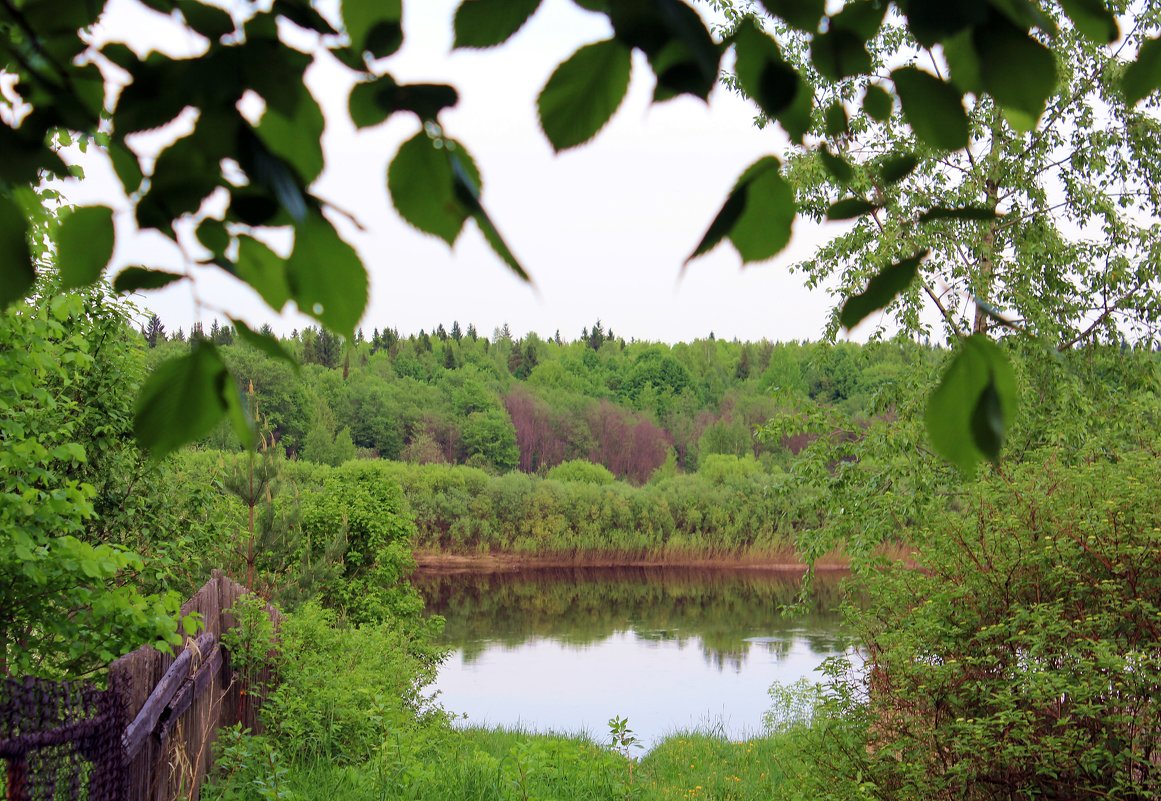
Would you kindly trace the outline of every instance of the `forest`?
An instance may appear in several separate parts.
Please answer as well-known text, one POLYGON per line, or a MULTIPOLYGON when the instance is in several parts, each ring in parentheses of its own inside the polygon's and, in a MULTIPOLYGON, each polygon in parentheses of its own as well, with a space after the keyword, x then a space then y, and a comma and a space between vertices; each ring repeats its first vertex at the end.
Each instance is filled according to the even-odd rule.
MULTIPOLYGON (((249 587, 222 639, 233 689, 258 711, 254 728, 223 727, 212 744, 213 770, 181 797, 238 801, 323 798, 606 799, 993 799, 1161 797, 1161 406, 1158 275, 1161 6, 1116 0, 997 0, 943 4, 761 0, 575 0, 608 34, 565 55, 536 98, 536 121, 554 153, 584 146, 619 112, 635 70, 653 79, 653 103, 736 92, 786 138, 739 175, 685 265, 728 243, 744 266, 785 252, 796 220, 836 224, 834 237, 790 269, 837 300, 816 342, 627 341, 599 318, 579 332, 478 331, 470 320, 440 320, 418 333, 369 316, 370 266, 356 247, 358 220, 321 190, 333 123, 371 130, 394 118, 413 126, 378 182, 400 220, 452 246, 467 228, 517 282, 533 279, 488 212, 478 163, 445 124, 461 93, 453 85, 397 82, 392 58, 406 37, 403 2, 141 3, 198 45, 190 54, 148 49, 99 1, 0 2, 0 305, 0 737, 4 796, 25 801, 27 769, 20 689, 38 680, 113 692, 109 663, 139 647, 189 655, 204 621, 181 607, 217 569, 249 587), (698 641, 734 669, 750 651, 722 633, 727 620, 841 612, 852 647, 826 658, 812 680, 771 684, 761 729, 738 739, 711 728, 671 731, 646 752, 630 721, 615 712, 605 732, 555 732, 462 720, 431 688, 452 659, 445 640, 502 605, 540 632, 553 631, 565 606, 584 617, 575 645, 607 639, 611 605, 627 600, 659 619, 684 606, 691 633, 654 632, 656 640, 698 641), (790 592, 743 580, 712 611, 689 585, 635 587, 614 573, 593 591, 490 582, 483 592, 445 592, 449 615, 425 615, 417 560, 608 568, 648 565, 790 566, 802 577, 790 592), (273 313, 295 308, 308 323, 289 332, 213 315, 196 293, 207 270, 247 285, 273 313), (141 235, 172 242, 184 266, 111 266, 118 246, 141 235), (199 324, 185 331, 148 310, 152 290, 192 285, 199 324), (89 150, 101 158, 114 190, 87 206, 69 201, 89 150), (345 107, 327 109, 306 74, 321 62, 346 76, 345 107), (829 567, 843 569, 843 588, 816 580, 829 567), (172 123, 171 136, 152 149, 141 141, 172 123)), ((451 19, 454 48, 498 53, 541 10, 538 0, 462 0, 451 19)), ((45 799, 73 793, 52 778, 45 799)))

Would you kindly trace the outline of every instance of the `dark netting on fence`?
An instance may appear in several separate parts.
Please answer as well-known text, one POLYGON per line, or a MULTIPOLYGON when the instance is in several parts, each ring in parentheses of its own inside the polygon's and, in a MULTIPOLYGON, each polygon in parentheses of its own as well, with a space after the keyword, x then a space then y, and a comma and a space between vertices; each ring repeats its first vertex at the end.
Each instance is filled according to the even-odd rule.
POLYGON ((121 737, 125 727, 125 710, 116 685, 102 691, 85 682, 56 682, 30 678, 0 680, 0 764, 4 769, 0 776, 0 786, 6 801, 123 801, 127 796, 127 774, 121 737))

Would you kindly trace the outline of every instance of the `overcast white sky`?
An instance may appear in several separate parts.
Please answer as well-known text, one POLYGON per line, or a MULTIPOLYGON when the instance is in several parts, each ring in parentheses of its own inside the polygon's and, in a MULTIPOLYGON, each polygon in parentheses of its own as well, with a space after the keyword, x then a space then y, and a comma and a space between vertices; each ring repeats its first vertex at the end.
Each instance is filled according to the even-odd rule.
MULTIPOLYGON (((566 0, 545 0, 537 14, 507 45, 490 51, 451 51, 454 0, 409 0, 405 5, 405 45, 386 65, 399 82, 447 82, 460 90, 460 104, 440 117, 448 133, 467 145, 483 173, 485 206, 535 281, 535 291, 510 274, 470 222, 454 249, 407 226, 392 209, 385 187, 386 166, 400 144, 419 129, 412 115, 396 115, 388 124, 357 136, 345 119, 346 71, 328 62, 317 63, 308 76, 308 85, 329 112, 325 143, 328 167, 313 189, 324 198, 355 214, 367 230, 363 235, 343 229, 362 256, 370 274, 371 296, 363 327, 394 326, 407 333, 453 322, 475 323, 483 334, 506 321, 517 335, 528 331, 574 338, 598 317, 623 337, 680 341, 715 333, 718 337, 780 340, 818 337, 830 302, 824 291, 809 292, 787 266, 808 253, 827 234, 799 220, 791 247, 772 262, 744 269, 728 244, 693 264, 681 278, 681 266, 714 216, 738 174, 761 155, 781 153, 785 141, 773 130, 757 131, 750 106, 719 87, 708 105, 688 98, 651 106, 652 76, 643 60, 636 61, 629 95, 610 125, 591 144, 555 157, 535 122, 535 97, 556 64, 581 45, 609 35, 604 17, 582 11, 566 0)), ((161 316, 170 330, 229 311, 257 324, 268 322, 284 332, 304 323, 292 312, 278 319, 244 286, 210 268, 197 283, 201 308, 185 283, 139 300, 161 316)), ((120 204, 116 265, 136 263, 175 268, 182 257, 158 235, 131 235, 127 202, 120 204)), ((138 43, 161 36, 169 51, 191 46, 134 3, 118 1, 106 27, 109 36, 138 43)), ((108 202, 111 183, 104 165, 86 159, 87 180, 67 193, 75 203, 108 202)))

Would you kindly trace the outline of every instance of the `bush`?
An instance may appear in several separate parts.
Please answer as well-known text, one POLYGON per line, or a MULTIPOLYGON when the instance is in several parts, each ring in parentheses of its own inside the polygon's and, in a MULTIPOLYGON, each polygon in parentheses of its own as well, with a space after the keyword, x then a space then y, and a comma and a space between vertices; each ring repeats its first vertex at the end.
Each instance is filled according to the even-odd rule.
POLYGON ((599 485, 611 484, 615 479, 614 474, 602 465, 592 463, 582 459, 565 461, 549 470, 546 477, 551 480, 566 482, 578 482, 599 485))
POLYGON ((866 747, 847 750, 839 773, 868 777, 877 796, 900 799, 1081 798, 1156 798, 1161 792, 1161 634, 1161 506, 1156 501, 1161 465, 1154 455, 1143 453, 1071 467, 1029 463, 981 481, 973 490, 968 512, 949 512, 923 529, 918 544, 919 571, 899 564, 883 567, 870 583, 869 606, 855 616, 869 655, 859 682, 839 682, 829 709, 861 736, 866 747))
POLYGON ((342 554, 340 575, 318 590, 328 605, 339 609, 354 622, 370 622, 388 617, 407 619, 415 616, 421 607, 419 598, 403 581, 415 565, 410 550, 415 528, 410 509, 397 482, 392 479, 388 467, 376 462, 352 462, 332 471, 324 480, 321 492, 310 493, 303 501, 302 526, 309 548, 317 553, 306 555, 305 562, 316 561, 328 552, 342 554))
POLYGON ((353 626, 339 626, 335 613, 309 602, 298 612, 285 618, 281 626, 280 684, 269 696, 263 707, 263 719, 271 736, 298 760, 322 759, 352 764, 365 761, 394 734, 442 717, 421 690, 433 680, 443 653, 430 645, 434 631, 429 628, 415 636, 393 621, 353 626))

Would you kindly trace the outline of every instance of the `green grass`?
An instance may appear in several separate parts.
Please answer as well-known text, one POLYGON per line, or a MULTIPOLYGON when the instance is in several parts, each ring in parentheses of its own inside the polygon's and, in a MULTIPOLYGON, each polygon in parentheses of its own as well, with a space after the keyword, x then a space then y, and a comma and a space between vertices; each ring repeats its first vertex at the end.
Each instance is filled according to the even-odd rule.
POLYGON ((468 729, 405 735, 385 744, 378 756, 361 765, 344 767, 322 762, 291 766, 285 784, 296 799, 375 801, 383 799, 493 801, 560 801, 710 799, 725 801, 762 801, 795 797, 793 774, 802 767, 791 754, 789 735, 776 735, 735 742, 700 733, 673 734, 644 756, 633 761, 586 736, 540 734, 508 729, 468 729))

